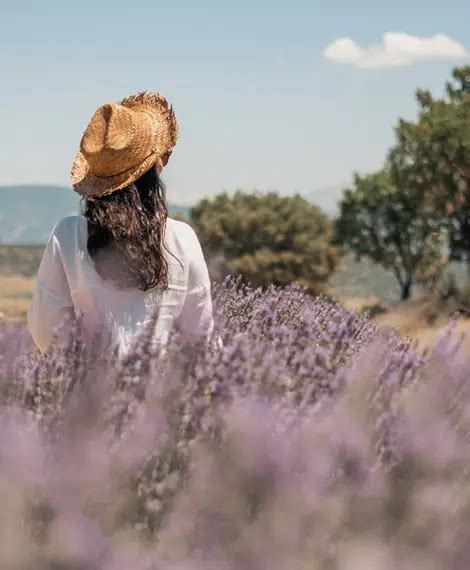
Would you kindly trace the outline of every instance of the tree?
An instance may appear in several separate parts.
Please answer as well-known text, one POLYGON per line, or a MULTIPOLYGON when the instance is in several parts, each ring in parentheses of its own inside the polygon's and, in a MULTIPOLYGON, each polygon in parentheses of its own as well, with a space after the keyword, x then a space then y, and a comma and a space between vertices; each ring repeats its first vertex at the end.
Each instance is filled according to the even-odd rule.
POLYGON ((418 90, 417 95, 419 113, 417 122, 400 121, 396 129, 397 142, 390 152, 389 163, 392 181, 399 187, 405 178, 408 185, 421 192, 439 216, 448 236, 449 254, 451 259, 465 260, 470 270, 470 71, 470 65, 453 71, 453 82, 447 84, 447 95, 443 98, 433 98, 428 91, 418 90))
POLYGON ((411 296, 413 284, 425 274, 425 269, 432 265, 439 266, 437 261, 441 256, 441 238, 438 222, 432 215, 428 215, 422 194, 409 188, 399 189, 393 184, 389 171, 383 170, 375 174, 363 176, 355 175, 353 189, 345 190, 340 205, 340 213, 335 226, 335 242, 341 244, 345 251, 354 252, 358 260, 366 256, 393 273, 401 287, 401 299, 406 300, 411 296))
POLYGON ((204 199, 191 210, 191 220, 210 259, 224 257, 229 271, 233 274, 238 274, 255 286, 284 285, 297 281, 315 295, 320 293, 337 264, 337 249, 330 244, 332 224, 322 211, 299 196, 281 197, 275 193, 263 194, 238 191, 233 196, 223 193, 212 199, 204 199))

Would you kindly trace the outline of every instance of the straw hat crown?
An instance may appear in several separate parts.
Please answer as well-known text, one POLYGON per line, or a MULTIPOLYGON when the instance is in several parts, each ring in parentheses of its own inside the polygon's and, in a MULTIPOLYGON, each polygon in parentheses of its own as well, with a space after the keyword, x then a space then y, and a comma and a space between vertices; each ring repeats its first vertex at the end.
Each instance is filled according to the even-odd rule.
POLYGON ((157 93, 149 93, 143 92, 125 99, 119 103, 104 104, 96 110, 85 131, 81 140, 80 151, 75 158, 72 167, 72 182, 75 190, 83 196, 90 197, 107 195, 132 183, 156 163, 157 159, 169 151, 176 143, 178 135, 178 127, 174 113, 164 97, 157 93))

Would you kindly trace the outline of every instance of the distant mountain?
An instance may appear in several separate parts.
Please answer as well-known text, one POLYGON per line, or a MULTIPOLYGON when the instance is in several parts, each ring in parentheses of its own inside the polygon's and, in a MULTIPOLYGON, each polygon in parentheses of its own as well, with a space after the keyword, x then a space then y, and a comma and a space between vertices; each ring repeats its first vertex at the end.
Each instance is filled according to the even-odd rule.
MULTIPOLYGON (((16 186, 0 186, 0 244, 32 245, 45 243, 55 223, 62 217, 79 212, 79 196, 67 187, 39 185, 18 185, 16 186)), ((169 204, 170 214, 187 216, 190 208, 169 204)))
POLYGON ((305 194, 306 198, 312 203, 318 206, 327 214, 331 217, 335 217, 338 213, 339 209, 338 205, 344 189, 350 185, 349 183, 340 184, 311 191, 305 194))

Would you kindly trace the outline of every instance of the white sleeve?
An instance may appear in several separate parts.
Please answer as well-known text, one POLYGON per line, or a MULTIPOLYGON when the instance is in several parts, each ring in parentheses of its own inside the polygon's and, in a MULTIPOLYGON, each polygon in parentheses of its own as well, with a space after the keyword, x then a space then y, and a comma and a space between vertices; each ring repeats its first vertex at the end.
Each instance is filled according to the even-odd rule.
POLYGON ((42 352, 46 351, 54 335, 55 329, 62 324, 65 320, 73 315, 73 306, 69 288, 60 253, 60 246, 54 229, 51 234, 41 261, 36 280, 33 298, 28 311, 28 328, 37 346, 42 352))
POLYGON ((208 270, 200 243, 193 229, 189 227, 191 246, 188 257, 189 261, 188 282, 186 296, 182 310, 177 320, 177 324, 186 341, 207 340, 211 336, 214 326, 211 292, 211 284, 208 270))

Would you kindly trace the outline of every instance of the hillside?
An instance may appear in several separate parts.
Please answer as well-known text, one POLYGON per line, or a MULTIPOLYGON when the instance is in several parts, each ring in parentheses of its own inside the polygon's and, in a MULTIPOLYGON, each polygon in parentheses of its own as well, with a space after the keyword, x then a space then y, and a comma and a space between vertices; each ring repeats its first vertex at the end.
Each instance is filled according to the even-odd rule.
MULTIPOLYGON (((61 218, 79 211, 79 196, 73 192, 70 188, 58 186, 32 185, 20 185, 16 186, 0 186, 0 244, 7 245, 13 244, 18 245, 39 245, 45 243, 54 224, 61 218)), ((174 214, 187 215, 188 211, 187 207, 170 204, 170 212, 174 214)))
POLYGON ((345 183, 336 185, 318 189, 311 190, 305 194, 306 199, 312 203, 320 207, 329 217, 333 218, 337 216, 339 211, 339 203, 343 193, 344 189, 348 187, 349 183, 345 183))

